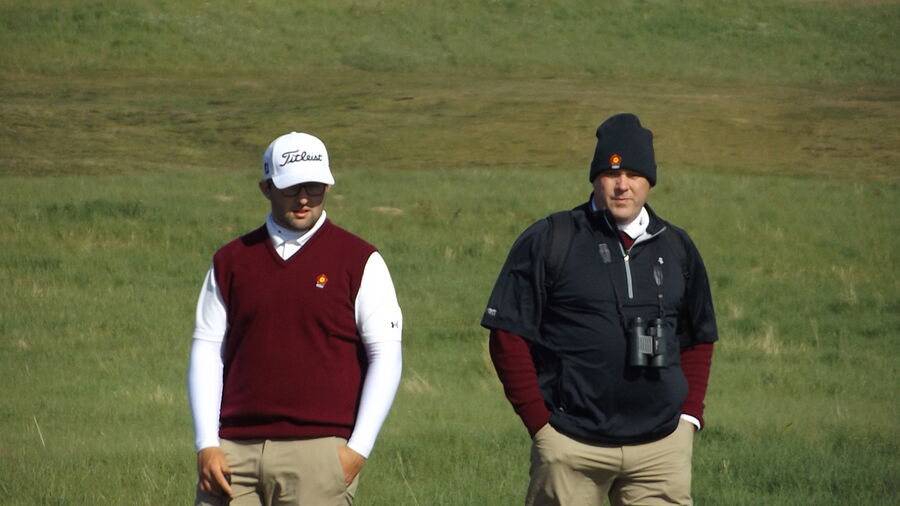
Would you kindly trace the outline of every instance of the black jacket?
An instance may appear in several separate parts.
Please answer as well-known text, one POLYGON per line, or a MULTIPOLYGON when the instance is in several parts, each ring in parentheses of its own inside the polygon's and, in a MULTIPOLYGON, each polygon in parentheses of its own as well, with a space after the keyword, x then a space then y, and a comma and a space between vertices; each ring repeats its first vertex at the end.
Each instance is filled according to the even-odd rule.
POLYGON ((666 436, 677 427, 681 406, 687 394, 687 383, 679 365, 679 347, 718 339, 706 270, 696 247, 685 232, 661 219, 647 206, 651 219, 646 233, 626 252, 607 212, 592 213, 588 203, 573 210, 574 232, 565 262, 550 289, 546 282, 545 260, 549 246, 550 228, 548 220, 542 220, 529 227, 513 245, 492 293, 481 325, 518 334, 531 343, 542 394, 552 414, 550 423, 559 431, 574 438, 601 444, 628 444, 646 442, 666 436), (626 366, 626 331, 637 316, 648 322, 662 316, 667 334, 664 368, 639 368, 626 366), (654 275, 654 268, 663 276, 658 287, 654 275))

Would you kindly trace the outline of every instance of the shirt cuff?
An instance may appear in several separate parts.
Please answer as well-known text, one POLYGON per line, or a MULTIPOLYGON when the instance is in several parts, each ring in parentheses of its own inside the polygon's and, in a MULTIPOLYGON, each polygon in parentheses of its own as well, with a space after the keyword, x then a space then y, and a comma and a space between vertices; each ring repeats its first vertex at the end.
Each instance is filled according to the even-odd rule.
POLYGON ((699 432, 702 428, 700 421, 695 417, 690 415, 685 414, 681 414, 680 418, 683 420, 687 421, 694 425, 696 428, 699 432))

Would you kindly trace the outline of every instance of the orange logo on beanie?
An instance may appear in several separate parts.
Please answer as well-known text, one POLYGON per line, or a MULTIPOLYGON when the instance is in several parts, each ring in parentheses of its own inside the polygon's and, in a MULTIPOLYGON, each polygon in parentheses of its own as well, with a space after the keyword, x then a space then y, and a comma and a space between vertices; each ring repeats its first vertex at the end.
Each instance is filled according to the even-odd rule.
POLYGON ((316 279, 316 287, 319 288, 324 288, 328 281, 328 277, 324 274, 320 274, 316 279))
POLYGON ((619 169, 621 165, 621 159, 620 155, 616 154, 612 154, 609 159, 611 168, 614 169, 619 169))

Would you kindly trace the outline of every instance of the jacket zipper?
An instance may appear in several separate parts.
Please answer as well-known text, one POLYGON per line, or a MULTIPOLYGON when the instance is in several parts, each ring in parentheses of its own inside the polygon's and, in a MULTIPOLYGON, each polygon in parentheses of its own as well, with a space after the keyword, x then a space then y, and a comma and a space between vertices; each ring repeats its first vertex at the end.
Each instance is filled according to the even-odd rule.
POLYGON ((632 277, 630 266, 630 251, 639 242, 646 242, 646 241, 654 238, 665 230, 665 226, 663 228, 652 235, 640 237, 628 250, 625 250, 621 242, 619 242, 620 250, 622 251, 627 281, 628 299, 632 301, 634 297, 632 277))
MULTIPOLYGON (((665 231, 667 227, 662 227, 661 229, 649 236, 645 235, 638 238, 629 250, 625 250, 621 242, 618 242, 623 256, 627 282, 628 297, 629 301, 634 299, 633 285, 630 264, 630 251, 637 243, 646 241, 654 238, 658 235, 665 231)), ((607 224, 611 230, 616 230, 616 227, 611 224, 604 216, 607 224)))
POLYGON ((631 300, 634 298, 632 278, 630 266, 630 249, 626 251, 621 243, 619 243, 620 249, 622 250, 627 282, 628 299, 631 300))

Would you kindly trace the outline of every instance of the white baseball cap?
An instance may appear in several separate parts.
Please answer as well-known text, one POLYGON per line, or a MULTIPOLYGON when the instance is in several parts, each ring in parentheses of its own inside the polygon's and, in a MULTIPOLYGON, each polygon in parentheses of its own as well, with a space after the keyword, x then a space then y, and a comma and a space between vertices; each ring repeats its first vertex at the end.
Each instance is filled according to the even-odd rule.
POLYGON ((276 138, 267 148, 262 159, 262 169, 264 179, 271 179, 277 188, 282 189, 302 183, 317 182, 331 185, 335 182, 330 170, 328 154, 323 142, 316 137, 305 133, 292 132, 276 138))

